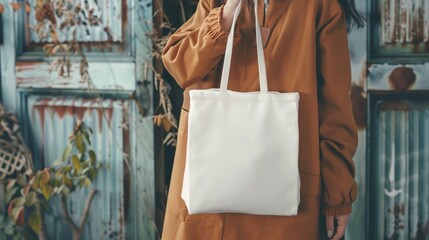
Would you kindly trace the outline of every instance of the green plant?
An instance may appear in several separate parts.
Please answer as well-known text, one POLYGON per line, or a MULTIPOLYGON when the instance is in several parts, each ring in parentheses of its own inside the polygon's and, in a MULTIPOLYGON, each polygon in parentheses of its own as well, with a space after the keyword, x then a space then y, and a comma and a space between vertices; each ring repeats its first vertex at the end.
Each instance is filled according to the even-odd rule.
POLYGON ((68 139, 68 144, 63 153, 54 163, 52 167, 46 168, 33 174, 23 174, 15 178, 7 180, 5 188, 5 202, 8 207, 8 215, 4 223, 7 235, 13 235, 17 232, 26 238, 35 234, 39 234, 39 238, 46 238, 44 234, 40 235, 43 230, 43 212, 49 213, 52 211, 48 201, 54 197, 60 197, 60 201, 63 218, 72 230, 74 240, 79 239, 83 228, 89 216, 89 210, 94 197, 97 192, 94 188, 87 198, 85 207, 82 212, 79 225, 75 224, 70 216, 66 202, 68 196, 77 190, 86 187, 90 187, 91 183, 95 180, 101 168, 106 165, 97 160, 96 154, 90 147, 92 130, 81 122, 68 139), (8 218, 13 223, 12 226, 8 218))

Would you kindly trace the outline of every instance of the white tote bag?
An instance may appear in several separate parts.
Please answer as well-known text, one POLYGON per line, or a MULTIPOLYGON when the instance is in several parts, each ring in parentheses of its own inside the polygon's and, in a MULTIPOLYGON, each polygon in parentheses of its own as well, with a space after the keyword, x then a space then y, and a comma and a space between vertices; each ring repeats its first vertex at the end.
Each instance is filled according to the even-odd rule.
MULTIPOLYGON (((299 92, 287 93, 269 92, 267 88, 267 78, 260 29, 256 19, 256 34, 260 92, 238 92, 227 90, 232 53, 233 40, 233 29, 229 32, 226 49, 220 89, 190 90, 190 109, 188 117, 188 138, 185 171, 182 191, 181 195, 185 202, 190 214, 205 213, 223 213, 228 212, 261 215, 273 215, 288 216, 297 214, 300 200, 300 180, 298 168, 298 149, 299 145, 298 114, 299 92)), ((235 12, 231 29, 234 28, 242 5, 240 2, 235 12)), ((255 16, 257 16, 257 0, 255 0, 255 16)))

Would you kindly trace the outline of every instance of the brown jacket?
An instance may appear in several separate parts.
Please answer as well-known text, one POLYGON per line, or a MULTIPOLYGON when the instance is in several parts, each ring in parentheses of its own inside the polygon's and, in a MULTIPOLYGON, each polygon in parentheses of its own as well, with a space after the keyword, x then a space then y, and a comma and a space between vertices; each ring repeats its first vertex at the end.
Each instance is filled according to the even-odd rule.
MULTIPOLYGON (((221 64, 226 44, 227 33, 220 26, 223 7, 218 5, 216 0, 200 0, 195 15, 171 36, 163 52, 163 61, 167 69, 181 87, 185 89, 178 134, 178 140, 165 218, 163 236, 163 240, 208 240, 215 239, 234 240, 319 239, 320 213, 331 215, 343 215, 351 212, 352 203, 356 198, 357 186, 354 180, 354 165, 352 159, 357 143, 357 129, 354 121, 349 93, 351 74, 345 17, 337 0, 270 0, 265 26, 272 30, 265 52, 269 91, 289 92, 296 91, 300 93, 299 119, 300 131, 299 167, 302 184, 301 189, 301 202, 298 215, 293 217, 258 216, 242 214, 207 214, 189 215, 185 205, 180 196, 185 162, 187 134, 187 125, 189 106, 189 90, 219 87, 221 64)), ((240 18, 236 29, 230 79, 228 89, 236 91, 259 91, 256 49, 244 39, 244 33, 240 32, 240 18)), ((262 24, 264 0, 259 0, 259 19, 262 24)))

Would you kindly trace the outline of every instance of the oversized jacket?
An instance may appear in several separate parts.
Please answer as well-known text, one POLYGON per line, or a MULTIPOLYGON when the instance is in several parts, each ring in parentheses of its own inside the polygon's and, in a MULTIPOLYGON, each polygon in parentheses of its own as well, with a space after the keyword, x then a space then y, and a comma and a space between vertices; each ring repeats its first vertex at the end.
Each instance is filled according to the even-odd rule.
MULTIPOLYGON (((300 92, 299 115, 299 167, 301 182, 301 200, 298 216, 261 216, 229 213, 189 215, 186 206, 180 196, 185 163, 187 136, 188 112, 190 111, 189 90, 194 89, 219 88, 220 76, 228 33, 221 28, 223 5, 216 0, 200 0, 194 15, 170 37, 163 52, 162 60, 167 70, 184 90, 184 95, 178 132, 178 140, 166 210, 162 239, 167 240, 248 240, 319 239, 323 234, 323 215, 342 215, 350 213, 357 193, 357 186, 354 180, 354 164, 352 159, 357 143, 357 130, 353 116, 349 92, 351 81, 351 73, 345 16, 337 0, 270 0, 265 21, 263 24, 264 0, 258 1, 259 23, 272 30, 265 51, 269 90, 283 92, 300 92)), ((234 46, 229 85, 227 89, 237 91, 259 91, 259 86, 256 50, 240 29, 240 22, 244 18, 239 18, 234 33, 234 46)))

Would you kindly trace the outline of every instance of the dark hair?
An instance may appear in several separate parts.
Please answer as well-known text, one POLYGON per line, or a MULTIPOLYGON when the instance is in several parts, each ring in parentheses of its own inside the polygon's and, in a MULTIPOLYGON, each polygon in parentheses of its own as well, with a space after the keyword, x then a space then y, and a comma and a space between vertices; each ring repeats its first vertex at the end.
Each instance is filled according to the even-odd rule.
POLYGON ((355 6, 355 0, 338 0, 344 12, 347 23, 347 27, 349 32, 354 26, 358 26, 356 27, 361 28, 364 26, 365 19, 357 10, 355 6))
MULTIPOLYGON (((365 19, 357 10, 355 6, 355 0, 338 0, 344 12, 347 25, 347 29, 349 33, 355 25, 358 28, 362 28, 364 25, 365 19)), ((250 24, 244 26, 240 26, 245 33, 248 33, 249 38, 253 40, 254 30, 254 20, 250 19, 254 19, 253 4, 253 0, 244 0, 243 3, 243 10, 242 14, 245 19, 249 19, 249 21, 246 21, 250 24)), ((226 0, 219 0, 220 4, 226 2, 226 0)))

